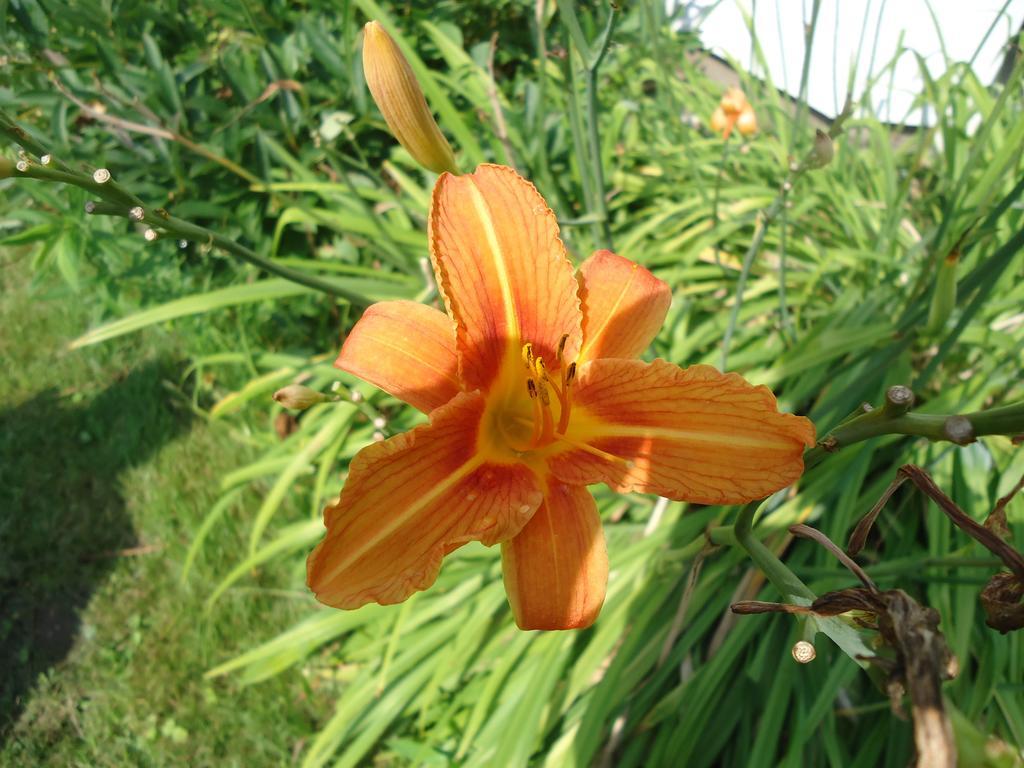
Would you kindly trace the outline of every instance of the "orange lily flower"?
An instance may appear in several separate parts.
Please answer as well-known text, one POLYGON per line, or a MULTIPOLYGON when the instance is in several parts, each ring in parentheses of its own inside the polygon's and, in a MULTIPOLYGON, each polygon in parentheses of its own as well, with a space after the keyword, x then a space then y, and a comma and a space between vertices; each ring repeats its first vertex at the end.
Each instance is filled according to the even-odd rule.
POLYGON ((602 482, 619 491, 640 491, 703 504, 738 504, 765 496, 795 481, 803 471, 803 448, 814 443, 814 427, 808 419, 778 412, 772 392, 703 364, 684 369, 661 360, 648 363, 635 359, 654 339, 670 304, 670 288, 644 268, 606 250, 593 254, 574 275, 552 212, 532 185, 507 166, 483 165, 467 176, 442 175, 434 188, 429 217, 430 253, 447 313, 410 301, 386 301, 369 307, 346 339, 336 365, 430 415, 429 423, 364 449, 354 458, 340 499, 325 510, 326 537, 308 558, 308 583, 322 603, 349 610, 370 602, 397 603, 434 583, 444 555, 471 540, 502 545, 504 581, 516 621, 522 629, 580 629, 594 622, 604 599, 609 564, 596 505, 586 485, 602 482))
POLYGON ((733 87, 726 91, 712 115, 710 124, 713 131, 722 134, 723 139, 728 139, 735 126, 743 136, 748 136, 757 132, 758 126, 755 112, 741 89, 733 87))

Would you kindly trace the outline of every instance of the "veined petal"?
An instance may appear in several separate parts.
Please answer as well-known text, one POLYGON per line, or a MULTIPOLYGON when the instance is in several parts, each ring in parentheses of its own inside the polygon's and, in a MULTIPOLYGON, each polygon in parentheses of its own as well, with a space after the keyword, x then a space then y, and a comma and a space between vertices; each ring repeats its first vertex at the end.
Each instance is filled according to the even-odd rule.
POLYGON ((505 586, 517 625, 524 630, 547 630, 580 629, 590 626, 596 618, 604 601, 608 574, 608 559, 601 523, 593 497, 585 487, 565 485, 549 479, 543 503, 518 535, 502 544, 502 561, 505 586))
POLYGON ((427 413, 451 400, 461 389, 458 378, 454 326, 449 317, 437 309, 416 302, 399 300, 376 303, 367 309, 346 338, 335 366, 375 385, 423 412, 427 413))
POLYGON ((635 360, 607 359, 592 361, 583 367, 574 394, 573 417, 565 440, 572 448, 549 458, 549 470, 562 482, 574 484, 606 483, 620 491, 633 490, 654 493, 674 499, 707 504, 739 504, 763 497, 794 482, 803 472, 803 448, 814 445, 815 429, 810 419, 778 412, 774 396, 765 386, 752 386, 737 374, 723 374, 710 366, 698 365, 683 369, 659 359, 650 364, 635 360))
POLYGON ((460 373, 465 388, 487 390, 507 360, 519 361, 523 343, 532 342, 535 354, 544 358, 552 369, 560 338, 567 333, 566 359, 574 359, 581 345, 581 318, 576 280, 559 235, 555 217, 533 185, 505 166, 482 165, 473 173, 460 176, 442 175, 434 187, 429 222, 430 247, 440 290, 456 326, 460 373))
POLYGON ((472 539, 489 545, 515 536, 544 499, 536 475, 523 465, 498 463, 477 450, 477 437, 485 403, 480 393, 464 393, 432 412, 430 423, 388 440, 368 446, 355 457, 339 501, 325 510, 326 537, 308 557, 307 582, 320 601, 335 607, 353 609, 371 601, 391 605, 434 583, 444 555, 472 539))
POLYGON ((606 357, 633 358, 638 356, 650 345, 663 323, 671 301, 671 291, 668 285, 643 267, 608 250, 594 252, 580 267, 578 277, 583 316, 583 345, 578 362, 606 357))

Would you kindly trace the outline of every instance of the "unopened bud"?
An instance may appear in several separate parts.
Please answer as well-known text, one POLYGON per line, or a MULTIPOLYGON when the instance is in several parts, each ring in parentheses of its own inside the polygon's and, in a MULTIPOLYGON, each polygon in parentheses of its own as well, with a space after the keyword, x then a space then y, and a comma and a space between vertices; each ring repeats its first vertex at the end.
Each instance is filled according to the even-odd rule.
POLYGON ((103 184, 111 180, 111 174, 109 170, 105 168, 100 168, 93 172, 93 181, 98 184, 103 184))
POLYGON ((159 233, 155 230, 151 228, 147 228, 143 233, 144 237, 148 242, 152 242, 156 241, 159 237, 159 233))
POLYGON ((737 129, 742 135, 747 136, 755 134, 758 130, 758 123, 753 108, 748 105, 740 114, 736 124, 737 129))
POLYGON ((374 431, 372 434, 372 440, 375 442, 382 442, 385 438, 384 432, 378 431, 374 431))
POLYGON ((724 109, 720 106, 714 110, 709 124, 713 132, 721 134, 725 132, 727 124, 727 118, 724 109))
POLYGON ((808 168, 816 169, 825 167, 831 162, 834 156, 834 146, 832 140, 828 134, 819 129, 815 131, 816 133, 813 147, 808 157, 808 168))
POLYGON ((731 87, 726 90, 720 101, 721 107, 727 112, 741 113, 748 105, 748 101, 743 91, 737 87, 731 87))
POLYGON ((293 384, 280 389, 274 393, 273 399, 286 408, 297 410, 304 410, 316 404, 328 401, 330 397, 305 386, 297 384, 293 384))
POLYGON ((387 426, 387 421, 383 417, 377 416, 379 417, 374 418, 372 423, 375 428, 379 429, 383 429, 387 426))
POLYGON ((24 173, 28 171, 29 167, 29 161, 22 159, 17 161, 16 168, 19 172, 24 173))
POLYGON ((743 91, 736 87, 730 87, 721 98, 718 106, 712 115, 710 124, 713 131, 722 135, 724 139, 728 139, 734 127, 743 135, 751 135, 758 130, 756 116, 743 91))
POLYGON ((435 121, 412 69, 395 42, 378 22, 372 21, 364 26, 363 63, 365 79, 373 97, 393 135, 419 164, 436 173, 449 172, 458 173, 451 148, 435 121))
POLYGON ((43 166, 47 166, 51 164, 52 158, 50 154, 45 154, 40 157, 40 162, 43 166))
POLYGON ((144 209, 140 206, 134 206, 129 211, 129 216, 133 221, 140 222, 145 218, 145 213, 144 209))

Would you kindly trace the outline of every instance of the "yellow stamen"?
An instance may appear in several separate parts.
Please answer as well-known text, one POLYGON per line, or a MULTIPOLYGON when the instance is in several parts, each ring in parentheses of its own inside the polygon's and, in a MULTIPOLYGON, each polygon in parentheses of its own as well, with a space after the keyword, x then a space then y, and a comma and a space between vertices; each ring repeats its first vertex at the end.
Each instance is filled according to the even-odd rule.
POLYGON ((527 387, 533 406, 532 432, 530 442, 527 448, 529 450, 536 446, 541 437, 542 427, 542 405, 541 405, 536 384, 533 379, 527 379, 527 387))
POLYGON ((569 384, 563 373, 563 386, 562 390, 558 392, 560 404, 560 415, 556 431, 559 434, 564 434, 567 429, 571 410, 571 399, 569 391, 569 384))
POLYGON ((550 397, 548 391, 547 382, 541 379, 536 385, 537 392, 541 403, 545 408, 550 407, 550 397))
POLYGON ((576 363, 564 364, 564 353, 569 334, 562 334, 556 349, 556 357, 559 362, 558 377, 553 379, 543 358, 536 356, 532 343, 527 343, 522 346, 522 360, 528 372, 527 381, 528 393, 533 403, 532 434, 529 445, 525 450, 532 450, 550 444, 567 430, 571 410, 570 385, 576 374, 576 363), (552 403, 552 390, 559 403, 559 417, 556 423, 551 407, 552 403))
POLYGON ((564 435, 559 435, 557 440, 571 447, 585 452, 610 462, 620 464, 624 466, 628 469, 633 469, 635 465, 634 461, 606 452, 588 444, 567 439, 564 435))
POLYGON ((547 372, 546 365, 543 358, 537 358, 535 362, 534 369, 536 375, 538 379, 546 383, 551 382, 547 372))

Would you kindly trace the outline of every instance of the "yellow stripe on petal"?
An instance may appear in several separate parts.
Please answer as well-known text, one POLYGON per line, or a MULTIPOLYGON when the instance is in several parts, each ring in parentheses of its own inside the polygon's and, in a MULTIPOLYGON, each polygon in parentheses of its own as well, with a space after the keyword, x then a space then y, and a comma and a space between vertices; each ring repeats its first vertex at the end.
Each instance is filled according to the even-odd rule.
POLYGON ((443 175, 434 187, 429 220, 429 242, 440 291, 455 323, 460 375, 466 389, 489 390, 505 364, 519 366, 523 344, 531 342, 536 355, 553 365, 562 335, 568 336, 564 351, 565 359, 574 360, 581 345, 581 315, 576 280, 559 235, 555 216, 534 187, 509 167, 482 164, 474 173, 461 176, 443 175))
POLYGON ((434 583, 444 555, 473 539, 490 545, 517 535, 543 499, 536 475, 523 465, 497 462, 477 451, 477 437, 484 408, 484 398, 477 393, 463 394, 431 413, 431 423, 364 449, 352 461, 348 478, 338 502, 324 511, 327 534, 307 560, 307 582, 320 601, 335 607, 351 609, 369 602, 393 604, 434 583))
POLYGON ((494 274, 501 292, 501 303, 504 310, 506 334, 512 339, 521 339, 521 335, 509 267, 507 263, 507 258, 495 228, 495 223, 487 203, 474 178, 470 176, 467 180, 466 190, 471 201, 475 216, 478 218, 485 241, 493 263, 494 274))
POLYGON ((808 419, 778 412, 774 396, 767 388, 752 386, 737 374, 723 374, 709 366, 700 365, 682 369, 659 359, 650 364, 634 360, 602 359, 583 366, 575 393, 573 416, 560 453, 550 456, 549 469, 561 482, 583 484, 604 482, 616 489, 656 493, 674 499, 707 504, 736 504, 762 498, 792 483, 803 473, 803 449, 814 444, 814 426, 808 419))

